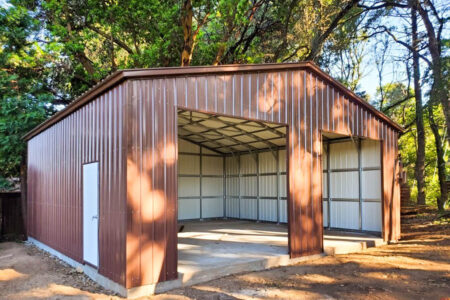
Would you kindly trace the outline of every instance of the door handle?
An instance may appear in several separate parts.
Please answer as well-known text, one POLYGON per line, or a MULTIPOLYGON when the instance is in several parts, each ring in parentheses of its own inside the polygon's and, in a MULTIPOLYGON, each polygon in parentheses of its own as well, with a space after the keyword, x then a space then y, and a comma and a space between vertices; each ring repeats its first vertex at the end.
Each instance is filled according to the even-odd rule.
POLYGON ((98 219, 98 216, 96 215, 94 216, 92 216, 93 221, 94 219, 98 219))

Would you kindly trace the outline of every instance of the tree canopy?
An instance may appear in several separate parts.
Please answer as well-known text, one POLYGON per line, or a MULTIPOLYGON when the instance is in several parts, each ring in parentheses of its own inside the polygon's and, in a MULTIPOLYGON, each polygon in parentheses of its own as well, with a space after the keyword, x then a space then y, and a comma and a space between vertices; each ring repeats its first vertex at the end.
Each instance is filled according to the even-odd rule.
POLYGON ((448 119, 448 72, 449 68, 448 7, 437 2, 428 0, 375 1, 249 0, 151 0, 147 1, 127 0, 114 1, 108 0, 11 0, 0 7, 0 165, 0 187, 8 186, 6 179, 18 177, 25 160, 26 146, 21 137, 29 130, 69 103, 76 97, 117 69, 154 67, 282 62, 313 60, 352 90, 403 125, 407 130, 400 140, 400 147, 408 173, 410 187, 415 187, 422 173, 429 188, 426 198, 430 202, 446 192, 438 187, 447 173, 448 119), (364 63, 372 52, 374 59, 371 63, 378 72, 379 86, 376 95, 368 95, 361 84, 366 71, 364 63), (384 81, 387 63, 404 66, 402 71, 396 70, 396 80, 390 83, 384 81), (403 51, 391 51, 393 44, 398 45, 403 51), (411 84, 416 74, 419 80, 411 84), (439 181, 435 174, 438 165, 439 181), (411 34, 417 37, 411 41, 411 34), (424 129, 420 125, 423 119, 424 129))

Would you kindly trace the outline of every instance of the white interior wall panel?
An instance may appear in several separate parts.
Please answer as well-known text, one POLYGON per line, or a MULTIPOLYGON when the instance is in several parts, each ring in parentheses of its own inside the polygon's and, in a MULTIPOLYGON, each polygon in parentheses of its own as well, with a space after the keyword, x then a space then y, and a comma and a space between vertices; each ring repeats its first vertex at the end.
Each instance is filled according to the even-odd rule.
POLYGON ((330 196, 331 200, 330 207, 330 226, 335 228, 352 229, 359 229, 359 199, 358 170, 354 171, 358 166, 358 148, 356 142, 350 141, 349 142, 333 143, 329 144, 330 154, 329 158, 330 164, 330 196))
POLYGON ((336 228, 348 229, 357 230, 359 229, 359 202, 335 201, 331 201, 330 212, 330 217, 331 227, 336 228))
POLYGON ((363 169, 362 174, 362 197, 365 202, 367 200, 372 201, 381 201, 381 181, 380 170, 372 170, 364 171, 363 169))
POLYGON ((287 209, 287 200, 281 200, 280 203, 280 223, 286 223, 288 222, 287 209))
POLYGON ((356 142, 349 141, 351 142, 333 143, 330 144, 330 166, 332 170, 341 169, 358 168, 358 152, 356 142))
POLYGON ((259 220, 273 222, 277 222, 278 217, 277 204, 278 186, 277 165, 277 152, 266 151, 258 154, 259 174, 259 220), (269 175, 274 174, 276 175, 269 175))
POLYGON ((240 196, 239 187, 239 160, 239 156, 229 156, 225 158, 226 189, 226 217, 233 218, 239 218, 240 208, 240 203, 239 194, 240 196))
POLYGON ((241 177, 240 182, 240 193, 241 197, 252 197, 256 198, 257 192, 257 178, 256 176, 253 176, 249 177, 241 177))
POLYGON ((382 208, 381 206, 381 202, 367 202, 363 201, 362 204, 362 229, 368 231, 372 231, 381 232, 382 228, 381 225, 382 217, 381 212, 382 208))
POLYGON ((199 197, 200 193, 200 179, 196 177, 180 177, 178 181, 178 195, 181 197, 199 197))
POLYGON ((352 171, 350 172, 332 172, 330 175, 330 189, 332 198, 343 201, 344 200, 351 200, 358 201, 359 197, 358 178, 358 171, 352 171))
MULTIPOLYGON (((212 175, 223 176, 223 157, 221 156, 202 156, 202 175, 212 175)), ((203 149, 201 153, 204 153, 203 149)))
POLYGON ((202 218, 216 218, 223 217, 223 198, 210 198, 204 197, 206 198, 202 198, 202 218))
POLYGON ((230 218, 239 218, 240 208, 239 202, 240 202, 238 197, 227 197, 226 200, 226 216, 230 218))
POLYGON ((202 177, 202 197, 223 197, 223 180, 222 178, 210 177, 202 177))
POLYGON ((328 221, 328 201, 323 201, 323 225, 324 227, 328 227, 329 226, 328 221))
POLYGON ((225 158, 225 165, 227 177, 229 175, 238 175, 239 171, 239 167, 238 158, 237 156, 229 156, 225 158))
POLYGON ((276 222, 277 222, 277 200, 269 199, 260 199, 259 212, 259 219, 263 221, 276 222))
POLYGON ((287 189, 286 174, 282 174, 280 175, 279 190, 281 199, 284 200, 282 199, 286 200, 287 194, 287 189))
POLYGON ((287 222, 286 154, 285 150, 270 151, 224 157, 180 139, 179 144, 179 160, 178 164, 179 178, 179 220, 225 217, 277 222, 287 222), (225 177, 225 190, 224 187, 224 175, 225 177))
POLYGON ((380 143, 379 141, 367 140, 363 140, 362 143, 361 163, 363 168, 370 167, 380 167, 381 165, 381 152, 380 143))
POLYGON ((250 154, 245 154, 240 156, 240 166, 241 174, 256 174, 257 172, 257 168, 256 161, 254 155, 250 154))
POLYGON ((178 204, 178 218, 179 220, 190 219, 199 219, 200 217, 200 199, 179 199, 178 204))
POLYGON ((328 227, 330 226, 328 216, 328 187, 327 172, 328 162, 327 149, 326 145, 323 145, 322 149, 322 153, 321 160, 323 173, 322 171, 322 201, 323 221, 323 225, 324 227, 328 227))
POLYGON ((186 141, 179 139, 178 174, 178 219, 180 220, 223 217, 223 197, 224 193, 223 180, 223 157, 215 153, 204 148, 200 149, 198 146, 186 141))
POLYGON ((195 175, 199 176, 200 172, 200 158, 199 156, 193 155, 179 154, 178 166, 178 170, 179 174, 195 175))
POLYGON ((262 197, 277 197, 277 175, 267 175, 263 176, 259 176, 259 196, 262 197))
MULTIPOLYGON (((323 218, 324 226, 328 226, 328 222, 334 228, 374 231, 380 232, 382 219, 381 214, 381 168, 380 145, 379 141, 365 140, 361 140, 361 147, 360 158, 361 166, 359 166, 358 141, 337 142, 329 143, 330 151, 329 156, 330 166, 330 204, 326 201, 328 197, 327 173, 323 172, 323 218), (359 184, 361 175, 361 196, 359 184), (328 216, 328 209, 330 213, 328 216)), ((322 164, 324 172, 327 170, 327 158, 326 147, 324 147, 322 164)))
POLYGON ((253 198, 241 198, 240 205, 240 219, 245 219, 256 220, 257 218, 257 199, 253 198))
POLYGON ((194 144, 184 140, 180 139, 178 139, 178 144, 179 152, 190 153, 199 153, 200 149, 200 147, 194 144))
POLYGON ((280 172, 286 172, 286 150, 279 150, 279 164, 280 172))
POLYGON ((381 201, 381 149, 379 141, 363 140, 361 145, 362 185, 362 230, 382 232, 382 220, 381 211, 382 210, 381 201))
POLYGON ((259 172, 262 173, 276 173, 277 171, 277 165, 276 156, 270 151, 268 152, 263 152, 258 154, 259 158, 258 157, 259 167, 259 172))

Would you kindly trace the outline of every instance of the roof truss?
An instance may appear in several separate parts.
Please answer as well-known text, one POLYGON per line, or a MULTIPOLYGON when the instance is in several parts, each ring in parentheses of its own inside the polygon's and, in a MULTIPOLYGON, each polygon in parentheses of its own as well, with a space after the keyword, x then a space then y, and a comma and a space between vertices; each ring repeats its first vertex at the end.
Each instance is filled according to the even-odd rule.
POLYGON ((282 125, 222 116, 215 114, 208 114, 181 109, 178 109, 178 136, 182 139, 206 148, 217 153, 234 155, 238 153, 255 153, 266 148, 272 152, 279 148, 285 147, 286 139, 286 126, 282 125))

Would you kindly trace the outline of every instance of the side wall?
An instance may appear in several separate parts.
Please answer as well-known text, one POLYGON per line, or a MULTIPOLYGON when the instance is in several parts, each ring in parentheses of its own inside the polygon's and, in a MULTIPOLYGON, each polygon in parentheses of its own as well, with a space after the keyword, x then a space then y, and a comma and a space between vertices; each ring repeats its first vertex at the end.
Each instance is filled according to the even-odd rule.
POLYGON ((308 70, 288 70, 283 72, 272 72, 228 74, 182 77, 172 77, 136 80, 129 80, 128 115, 128 206, 131 219, 128 224, 127 247, 128 266, 127 275, 132 280, 129 287, 177 278, 177 272, 177 117, 177 107, 209 113, 213 113, 289 125, 288 153, 289 163, 287 167, 288 191, 289 247, 291 258, 322 252, 322 173, 321 158, 322 146, 321 131, 366 137, 383 141, 383 235, 386 240, 395 240, 399 238, 400 227, 399 198, 399 185, 394 179, 394 165, 397 153, 397 132, 357 102, 349 99, 325 77, 319 77, 308 70))
POLYGON ((100 181, 99 232, 99 273, 120 284, 125 285, 125 256, 126 214, 125 156, 123 136, 124 104, 123 86, 119 85, 28 141, 28 223, 28 235, 78 262, 83 263, 83 231, 82 166, 86 163, 98 161, 100 181))

